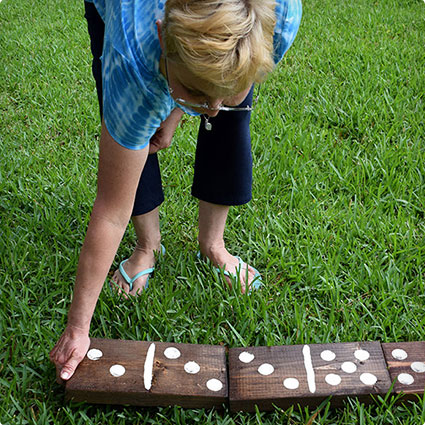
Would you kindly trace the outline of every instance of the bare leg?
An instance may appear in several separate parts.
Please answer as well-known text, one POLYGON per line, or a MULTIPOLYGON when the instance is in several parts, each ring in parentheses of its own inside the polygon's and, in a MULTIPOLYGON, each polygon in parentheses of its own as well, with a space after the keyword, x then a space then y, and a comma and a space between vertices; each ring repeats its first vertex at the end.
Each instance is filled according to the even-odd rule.
MULTIPOLYGON (((160 252, 160 239, 161 241, 159 222, 159 207, 148 213, 132 217, 132 221, 136 231, 137 239, 136 247, 128 260, 123 266, 128 276, 132 277, 143 270, 153 267, 155 263, 155 253, 160 252)), ((129 293, 129 286, 122 276, 119 270, 116 270, 112 279, 123 292, 129 293)), ((147 280, 147 274, 136 280, 133 285, 133 289, 130 295, 137 295, 137 292, 143 289, 147 280)))
MULTIPOLYGON (((199 201, 199 233, 198 238, 201 254, 206 257, 217 267, 222 267, 227 271, 233 274, 237 272, 239 265, 238 259, 229 253, 225 247, 224 240, 224 231, 228 213, 230 208, 229 206, 219 205, 210 203, 203 201, 199 201)), ((252 267, 248 266, 248 282, 246 282, 246 270, 244 267, 240 273, 242 292, 245 292, 246 288, 249 287, 255 275, 255 271, 252 267)), ((230 279, 227 280, 231 284, 230 279)))

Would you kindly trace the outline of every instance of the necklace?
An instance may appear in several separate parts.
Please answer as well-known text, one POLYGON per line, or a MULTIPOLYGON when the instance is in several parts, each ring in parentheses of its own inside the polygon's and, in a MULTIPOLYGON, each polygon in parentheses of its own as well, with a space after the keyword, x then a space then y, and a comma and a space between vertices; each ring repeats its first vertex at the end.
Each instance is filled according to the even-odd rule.
POLYGON ((209 117, 205 115, 204 116, 205 121, 204 126, 207 131, 211 131, 212 129, 212 123, 209 122, 209 117))

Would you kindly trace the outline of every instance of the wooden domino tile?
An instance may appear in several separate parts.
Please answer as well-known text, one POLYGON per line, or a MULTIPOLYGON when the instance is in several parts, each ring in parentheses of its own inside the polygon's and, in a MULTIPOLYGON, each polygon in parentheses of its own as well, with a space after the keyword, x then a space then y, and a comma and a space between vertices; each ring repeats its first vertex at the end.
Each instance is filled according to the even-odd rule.
POLYGON ((296 405, 315 407, 328 397, 332 395, 331 402, 334 406, 339 405, 348 397, 356 397, 363 402, 371 401, 374 395, 385 395, 392 386, 380 342, 360 342, 358 343, 343 343, 243 348, 229 349, 229 402, 232 411, 254 411, 256 404, 260 410, 273 410, 275 406, 285 408, 296 405))
POLYGON ((348 397, 355 397, 362 402, 370 402, 378 395, 385 396, 391 388, 394 393, 402 395, 402 399, 417 400, 418 396, 423 396, 425 385, 425 342, 394 343, 364 342, 263 347, 233 348, 229 350, 228 365, 226 361, 226 349, 221 346, 96 339, 92 339, 90 349, 73 376, 66 384, 66 399, 91 403, 122 404, 145 406, 162 406, 177 405, 188 408, 220 408, 228 402, 232 411, 254 411, 256 405, 261 410, 273 410, 275 406, 286 409, 293 405, 316 407, 330 396, 332 406, 339 406, 348 397))
POLYGON ((407 342, 403 343, 381 343, 388 367, 391 380, 394 382, 393 392, 399 394, 403 394, 403 400, 407 399, 418 400, 417 395, 423 395, 425 386, 425 342, 407 342))
POLYGON ((200 345, 116 340, 92 339, 90 349, 73 376, 66 384, 66 399, 71 400, 107 404, 124 404, 144 406, 162 406, 177 405, 189 408, 205 408, 220 407, 228 401, 228 386, 225 348, 220 346, 200 345))

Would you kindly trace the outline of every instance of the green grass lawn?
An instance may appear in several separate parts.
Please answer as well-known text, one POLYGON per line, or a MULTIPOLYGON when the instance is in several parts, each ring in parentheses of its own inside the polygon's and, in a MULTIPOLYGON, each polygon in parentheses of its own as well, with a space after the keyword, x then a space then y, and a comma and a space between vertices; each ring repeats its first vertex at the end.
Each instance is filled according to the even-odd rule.
MULTIPOLYGON (((248 297, 223 288, 209 268, 197 261, 197 202, 190 197, 197 119, 187 119, 177 132, 172 147, 160 154, 167 199, 161 213, 163 240, 168 254, 159 265, 149 291, 136 300, 123 300, 103 290, 92 322, 92 337, 184 342, 241 346, 359 341, 404 341, 425 340, 425 146, 424 142, 425 98, 425 3, 421 0, 305 0, 303 22, 294 46, 265 85, 252 124, 254 160, 254 198, 249 205, 232 210, 225 238, 231 251, 242 256, 262 272, 266 288, 248 297)), ((64 328, 79 253, 95 194, 99 122, 82 1, 4 0, 0 3, 0 249, 0 424, 186 424, 197 423, 230 424, 424 424, 425 400, 396 406, 391 398, 367 407, 353 399, 340 409, 298 409, 252 414, 169 408, 146 409, 127 407, 78 405, 64 402, 63 389, 55 383, 55 371, 47 356, 64 328)), ((113 266, 130 253, 135 241, 134 230, 129 228, 113 266)))

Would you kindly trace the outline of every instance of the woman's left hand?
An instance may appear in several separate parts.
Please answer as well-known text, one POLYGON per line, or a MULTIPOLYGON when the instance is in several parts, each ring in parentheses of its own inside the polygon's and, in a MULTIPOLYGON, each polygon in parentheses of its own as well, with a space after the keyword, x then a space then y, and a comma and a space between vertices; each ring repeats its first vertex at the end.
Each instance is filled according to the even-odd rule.
POLYGON ((173 135, 184 112, 180 109, 176 107, 171 113, 167 119, 162 122, 160 126, 150 140, 149 153, 150 154, 156 153, 160 150, 167 148, 171 145, 173 135))

